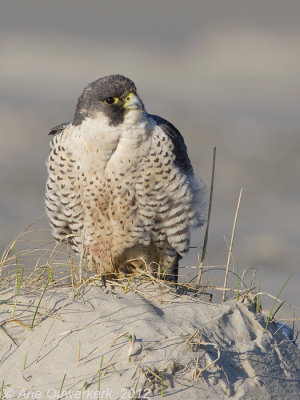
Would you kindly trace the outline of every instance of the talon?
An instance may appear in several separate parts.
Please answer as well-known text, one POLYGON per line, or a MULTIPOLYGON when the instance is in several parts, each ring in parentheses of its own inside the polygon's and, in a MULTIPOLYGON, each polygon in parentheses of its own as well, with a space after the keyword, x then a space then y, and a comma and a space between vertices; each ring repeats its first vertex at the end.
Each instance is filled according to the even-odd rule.
POLYGON ((101 274, 101 279, 102 283, 106 289, 106 279, 105 275, 101 274))
POLYGON ((179 261, 182 257, 177 253, 170 267, 170 273, 167 277, 166 280, 169 280, 170 282, 174 282, 176 287, 177 287, 178 279, 178 275, 179 261))

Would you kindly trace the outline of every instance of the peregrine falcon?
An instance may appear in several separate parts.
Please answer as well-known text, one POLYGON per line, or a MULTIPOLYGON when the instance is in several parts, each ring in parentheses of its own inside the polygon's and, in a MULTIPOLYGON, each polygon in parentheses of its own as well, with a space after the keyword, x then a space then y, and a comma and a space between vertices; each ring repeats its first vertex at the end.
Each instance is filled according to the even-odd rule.
POLYGON ((52 129, 49 134, 53 135, 50 154, 47 162, 48 176, 46 187, 46 207, 54 238, 59 241, 67 239, 76 253, 84 254, 90 267, 102 275, 116 273, 130 264, 131 268, 142 260, 149 265, 159 265, 169 278, 176 280, 178 272, 178 262, 189 249, 190 236, 193 228, 201 226, 204 222, 203 197, 202 183, 195 178, 183 138, 178 130, 170 123, 159 116, 148 114, 143 103, 137 93, 135 84, 129 79, 121 75, 111 75, 99 79, 86 86, 78 100, 74 117, 71 122, 61 124, 52 129))

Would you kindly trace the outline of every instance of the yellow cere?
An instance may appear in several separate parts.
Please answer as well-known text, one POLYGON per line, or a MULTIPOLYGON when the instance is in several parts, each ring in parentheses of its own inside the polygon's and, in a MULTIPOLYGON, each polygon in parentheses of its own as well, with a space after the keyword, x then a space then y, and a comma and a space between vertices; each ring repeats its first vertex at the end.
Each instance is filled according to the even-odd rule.
POLYGON ((127 101, 125 102, 127 102, 131 101, 134 95, 134 93, 130 92, 132 93, 129 93, 125 100, 127 101))
POLYGON ((132 93, 130 93, 125 97, 123 107, 126 107, 131 101, 135 95, 135 94, 131 92, 132 93))

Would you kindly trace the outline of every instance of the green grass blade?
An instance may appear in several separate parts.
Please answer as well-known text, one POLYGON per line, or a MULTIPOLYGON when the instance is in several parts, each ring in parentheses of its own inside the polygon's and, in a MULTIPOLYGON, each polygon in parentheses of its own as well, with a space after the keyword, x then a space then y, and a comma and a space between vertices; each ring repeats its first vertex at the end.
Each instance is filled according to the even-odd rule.
POLYGON ((100 363, 100 365, 98 373, 98 399, 100 399, 100 394, 101 378, 101 372, 103 364, 104 356, 102 356, 100 363))
POLYGON ((66 376, 66 373, 65 373, 60 387, 59 396, 61 395, 62 391, 66 376))
POLYGON ((44 295, 46 291, 51 279, 50 274, 47 281, 47 282, 43 291, 40 298, 36 308, 35 311, 31 325, 31 328, 35 327, 34 326, 35 319, 39 308, 44 295))
POLYGON ((129 278, 126 285, 124 292, 124 294, 126 294, 131 280, 131 277, 129 277, 129 278))
POLYGON ((273 320, 276 314, 280 309, 285 302, 285 299, 278 307, 274 313, 272 314, 271 319, 272 320, 273 320))
POLYGON ((4 380, 2 381, 1 390, 1 394, 0 392, 1 397, 0 398, 1 400, 4 399, 4 380))
POLYGON ((163 399, 164 395, 164 378, 162 374, 161 383, 161 396, 163 399))
POLYGON ((87 380, 84 384, 82 389, 81 392, 80 400, 82 400, 83 394, 84 396, 84 391, 88 390, 87 389, 88 384, 87 380))
POLYGON ((134 400, 135 398, 136 393, 138 384, 138 382, 137 382, 134 388, 134 394, 133 398, 132 396, 130 400, 134 400))
POLYGON ((25 358, 23 367, 24 371, 26 368, 26 364, 27 362, 28 350, 25 355, 25 358))
MULTIPOLYGON (((260 295, 258 294, 255 296, 256 312, 257 313, 259 313, 261 308, 260 295)), ((262 283, 261 278, 260 281, 258 293, 260 293, 261 291, 261 287, 262 283)))
MULTIPOLYGON (((272 321, 272 316, 274 316, 276 312, 277 314, 278 308, 274 314, 273 315, 273 310, 277 301, 285 287, 289 281, 292 277, 292 275, 291 274, 284 284, 280 290, 276 298, 273 303, 272 307, 269 313, 266 325, 264 332, 265 334, 267 331, 268 325, 270 321, 271 319, 272 321)), ((279 308, 281 307, 283 303, 280 304, 279 308)))
POLYGON ((12 312, 12 316, 14 316, 17 304, 19 292, 21 284, 23 277, 24 267, 23 267, 21 275, 21 279, 19 280, 18 260, 18 255, 16 247, 16 241, 14 246, 15 250, 15 255, 16 273, 15 292, 15 299, 13 308, 12 312))

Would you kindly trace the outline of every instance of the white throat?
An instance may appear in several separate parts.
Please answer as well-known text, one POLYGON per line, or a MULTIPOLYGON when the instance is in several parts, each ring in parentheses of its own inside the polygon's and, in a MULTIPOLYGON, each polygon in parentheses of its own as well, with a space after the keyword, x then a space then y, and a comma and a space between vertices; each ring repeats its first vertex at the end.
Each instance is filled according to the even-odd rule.
POLYGON ((151 136, 152 126, 146 116, 146 113, 139 110, 130 110, 125 116, 123 123, 117 126, 110 125, 108 120, 102 113, 94 118, 88 118, 83 121, 80 127, 74 130, 73 134, 77 136, 76 142, 78 147, 76 150, 76 157, 81 163, 84 168, 92 169, 97 168, 112 170, 125 170, 129 169, 148 153, 151 143, 151 136))

